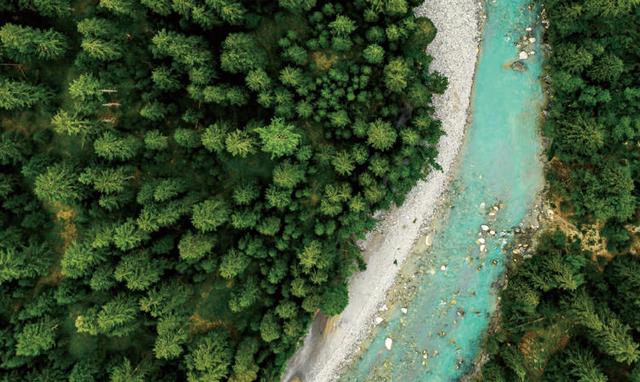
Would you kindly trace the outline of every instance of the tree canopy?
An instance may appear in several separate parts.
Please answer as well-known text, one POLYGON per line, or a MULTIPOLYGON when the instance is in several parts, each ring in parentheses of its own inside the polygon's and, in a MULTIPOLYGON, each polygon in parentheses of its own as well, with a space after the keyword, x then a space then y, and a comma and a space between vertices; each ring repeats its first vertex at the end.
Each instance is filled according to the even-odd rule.
MULTIPOLYGON (((228 0, 0 0, 0 304, 0 381, 63 381, 276 381, 315 313, 339 314, 348 302, 346 282, 363 264, 356 241, 374 226, 373 212, 399 202, 435 162, 437 138, 443 134, 433 115, 431 93, 443 91, 447 80, 428 69, 432 59, 424 50, 436 33, 432 23, 411 11, 421 1, 228 0)), ((598 78, 611 78, 609 74, 597 72, 598 78)))

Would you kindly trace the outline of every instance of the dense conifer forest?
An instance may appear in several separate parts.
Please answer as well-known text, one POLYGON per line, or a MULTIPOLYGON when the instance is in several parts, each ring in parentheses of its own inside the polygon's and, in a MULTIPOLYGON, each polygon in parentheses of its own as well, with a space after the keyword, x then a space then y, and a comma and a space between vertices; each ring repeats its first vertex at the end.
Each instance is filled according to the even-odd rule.
POLYGON ((402 201, 408 190, 432 168, 437 168, 435 145, 442 133, 431 106, 431 95, 445 90, 447 79, 428 70, 431 59, 424 51, 437 32, 429 20, 412 15, 418 0, 271 0, 0 0, 0 371, 0 381, 92 381, 275 381, 317 310, 333 316, 347 305, 347 278, 363 266, 356 240, 375 225, 371 213, 402 201))
POLYGON ((535 256, 510 269, 507 289, 502 292, 500 327, 487 340, 485 347, 491 358, 483 370, 482 381, 530 381, 569 382, 640 381, 640 246, 638 242, 640 158, 640 2, 636 0, 603 1, 545 0, 544 4, 550 25, 546 35, 552 51, 547 60, 551 94, 544 131, 550 142, 548 156, 550 160, 547 175, 551 195, 562 217, 578 229, 572 232, 550 230, 540 238, 535 256), (606 243, 604 250, 593 251, 594 243, 577 237, 587 224, 595 226, 606 243))

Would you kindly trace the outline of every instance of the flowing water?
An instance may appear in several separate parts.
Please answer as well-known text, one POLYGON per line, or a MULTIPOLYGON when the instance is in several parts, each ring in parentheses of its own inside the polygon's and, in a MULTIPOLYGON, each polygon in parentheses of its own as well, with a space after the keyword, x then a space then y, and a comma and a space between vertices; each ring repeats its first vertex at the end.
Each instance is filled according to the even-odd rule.
POLYGON ((497 299, 494 283, 503 274, 505 257, 504 245, 511 240, 513 230, 526 216, 543 184, 542 166, 539 160, 541 149, 538 133, 539 117, 543 101, 540 78, 542 63, 538 11, 528 9, 530 0, 498 0, 487 2, 485 9, 487 16, 474 86, 471 121, 458 170, 451 188, 450 206, 434 230, 433 245, 413 264, 408 264, 404 276, 416 275, 414 284, 391 293, 389 311, 380 313, 386 318, 375 331, 361 356, 341 378, 345 381, 391 380, 396 381, 453 381, 459 379, 469 368, 477 355, 497 299), (522 38, 527 27, 532 27, 536 42, 532 44, 536 54, 525 60, 527 71, 521 72, 511 69, 510 64, 518 58, 519 51, 515 43, 522 38), (385 343, 389 339, 393 340, 391 350, 386 350, 385 343), (491 231, 483 232, 481 225, 487 225, 491 231), (406 313, 401 312, 402 307, 409 308, 406 313), (481 249, 482 238, 486 246, 481 249), (494 205, 501 205, 497 212, 494 205))

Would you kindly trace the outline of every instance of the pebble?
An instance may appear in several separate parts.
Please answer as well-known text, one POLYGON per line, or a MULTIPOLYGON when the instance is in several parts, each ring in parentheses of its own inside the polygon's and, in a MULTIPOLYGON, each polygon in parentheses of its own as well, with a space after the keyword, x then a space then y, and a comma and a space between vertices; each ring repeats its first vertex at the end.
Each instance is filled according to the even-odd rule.
POLYGON ((530 39, 529 37, 529 42, 532 43, 533 43, 537 40, 536 39, 535 37, 531 37, 530 39))
POLYGON ((427 246, 431 246, 432 242, 431 239, 431 235, 427 235, 425 238, 425 245, 427 246))
POLYGON ((486 245, 482 244, 481 246, 480 244, 480 250, 481 252, 485 252, 486 250, 486 245))
POLYGON ((391 338, 387 337, 385 340, 385 347, 387 350, 391 350, 393 344, 393 340, 391 338))
POLYGON ((384 321, 383 318, 378 316, 378 317, 375 318, 375 322, 377 326, 378 325, 384 321))
POLYGON ((447 267, 447 265, 443 265, 445 264, 441 265, 440 270, 442 271, 446 271, 447 267))
POLYGON ((522 60, 526 60, 528 57, 529 56, 527 52, 523 51, 522 50, 519 54, 519 59, 522 60))
POLYGON ((496 231, 492 230, 490 230, 489 233, 492 237, 493 236, 496 234, 496 231))
POLYGON ((407 314, 408 310, 407 308, 403 307, 402 309, 401 307, 401 311, 403 314, 407 314))
POLYGON ((481 224, 481 227, 482 231, 489 231, 489 229, 490 229, 488 225, 483 224, 482 226, 481 224))
POLYGON ((532 28, 531 27, 527 27, 525 30, 528 32, 531 32, 532 30, 532 28))
POLYGON ((480 244, 485 244, 486 240, 484 238, 480 238, 476 241, 480 244))
POLYGON ((388 309, 387 305, 385 304, 378 310, 383 311, 387 311, 388 309))

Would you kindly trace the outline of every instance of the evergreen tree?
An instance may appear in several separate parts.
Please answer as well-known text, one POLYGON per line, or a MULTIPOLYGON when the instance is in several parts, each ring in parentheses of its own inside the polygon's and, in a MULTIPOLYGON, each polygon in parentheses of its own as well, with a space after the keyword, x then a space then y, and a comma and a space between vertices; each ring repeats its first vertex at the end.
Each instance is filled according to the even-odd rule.
POLYGON ((35 105, 46 102, 50 97, 48 91, 43 87, 36 85, 32 85, 22 81, 14 81, 6 79, 0 77, 0 109, 4 109, 10 111, 21 109, 29 108, 35 105))
POLYGON ((10 23, 6 23, 0 29, 0 43, 2 43, 3 53, 9 58, 17 62, 29 62, 34 59, 49 60, 59 59, 66 53, 68 45, 67 40, 64 35, 52 29, 42 30, 26 26, 17 25, 10 23))
POLYGON ((56 321, 46 318, 37 322, 28 324, 18 333, 16 335, 16 347, 15 351, 18 356, 28 356, 32 357, 37 356, 54 347, 56 343, 56 333, 59 325, 56 321))

